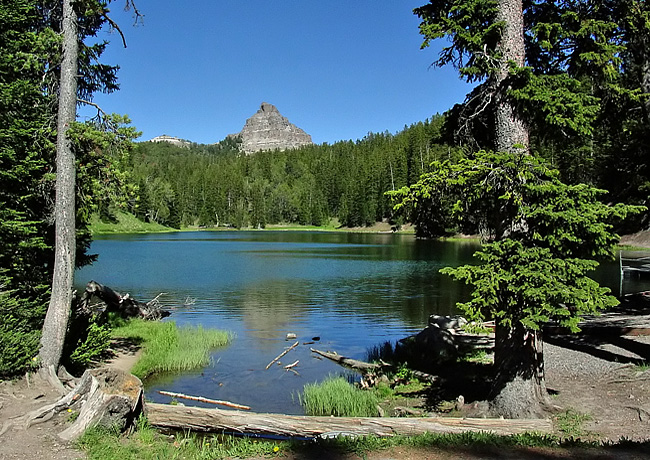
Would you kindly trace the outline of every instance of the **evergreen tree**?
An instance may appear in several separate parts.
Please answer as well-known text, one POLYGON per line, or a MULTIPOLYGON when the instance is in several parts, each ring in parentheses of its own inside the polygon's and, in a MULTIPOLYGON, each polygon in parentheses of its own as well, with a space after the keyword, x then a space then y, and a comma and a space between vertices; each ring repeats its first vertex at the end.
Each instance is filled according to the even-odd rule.
MULTIPOLYGON (((60 85, 61 71, 61 35, 62 3, 57 1, 37 2, 22 0, 9 0, 0 6, 0 147, 0 233, 3 243, 0 247, 0 283, 3 300, 0 312, 0 374, 12 374, 24 371, 38 352, 39 333, 43 324, 44 306, 55 260, 52 248, 54 237, 52 222, 54 181, 58 172, 54 167, 57 100, 64 91, 60 85)), ((79 165, 84 164, 82 175, 89 180, 71 192, 81 194, 81 201, 70 216, 78 221, 78 231, 72 233, 72 244, 77 246, 76 256, 70 259, 72 266, 89 261, 85 251, 89 243, 89 236, 84 227, 90 212, 103 197, 94 194, 107 188, 98 189, 99 179, 95 173, 104 174, 101 181, 125 177, 124 164, 119 164, 118 155, 110 156, 105 144, 98 143, 89 126, 78 130, 71 148, 75 151, 79 165), (105 167, 97 167, 105 161, 105 167)), ((80 51, 73 56, 79 70, 72 75, 79 83, 77 93, 71 96, 73 115, 78 96, 88 100, 97 89, 115 90, 115 69, 96 62, 105 47, 104 43, 86 46, 82 41, 80 51)), ((78 39, 96 34, 106 18, 106 3, 96 3, 77 19, 82 29, 78 39)), ((67 128, 75 128, 76 124, 68 124, 67 128)))
POLYGON ((422 18, 421 30, 427 46, 433 39, 448 37, 451 44, 443 49, 436 65, 453 64, 467 80, 481 82, 455 120, 470 127, 476 118, 482 118, 493 147, 507 154, 475 154, 475 159, 462 161, 456 166, 439 164, 416 185, 401 192, 403 204, 423 208, 418 219, 433 231, 441 233, 462 216, 462 226, 480 230, 492 242, 477 254, 484 264, 445 271, 474 285, 474 300, 462 306, 472 319, 496 319, 495 367, 497 371, 491 405, 497 414, 513 417, 535 415, 545 400, 540 324, 554 317, 572 317, 572 313, 603 307, 612 303, 586 275, 594 263, 585 259, 607 254, 613 241, 607 221, 614 215, 632 211, 606 207, 596 200, 598 191, 585 186, 568 187, 549 174, 532 158, 516 154, 517 146, 528 148, 526 121, 569 131, 576 137, 592 135, 604 96, 616 90, 630 97, 633 93, 615 83, 622 46, 615 38, 616 22, 601 14, 599 2, 547 2, 512 0, 434 1, 414 11, 422 18), (564 308, 579 299, 573 310, 564 308))
POLYGON ((575 332, 581 316, 619 303, 587 275, 598 265, 595 259, 612 257, 617 237, 612 231, 612 222, 641 209, 622 205, 606 206, 597 199, 604 191, 585 185, 567 186, 558 179, 558 174, 530 155, 478 152, 473 159, 464 159, 455 164, 448 162, 435 162, 430 173, 423 175, 418 183, 391 194, 399 200, 396 208, 413 211, 424 205, 427 218, 439 223, 427 223, 439 236, 450 227, 480 233, 487 242, 476 254, 481 264, 442 269, 442 271, 473 286, 472 300, 459 306, 470 320, 479 324, 486 320, 496 321, 495 374, 491 398, 491 408, 496 415, 516 418, 541 415, 548 402, 544 380, 541 328, 552 319, 575 332))

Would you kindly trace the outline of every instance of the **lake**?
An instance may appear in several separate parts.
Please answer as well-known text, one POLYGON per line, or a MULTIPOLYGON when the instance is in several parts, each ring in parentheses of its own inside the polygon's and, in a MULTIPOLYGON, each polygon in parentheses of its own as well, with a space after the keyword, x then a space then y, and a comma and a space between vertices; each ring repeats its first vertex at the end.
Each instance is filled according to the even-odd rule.
MULTIPOLYGON (((231 331, 236 335, 231 345, 214 352, 211 366, 187 374, 158 376, 145 382, 147 399, 158 402, 168 402, 169 398, 158 395, 159 389, 248 404, 254 411, 303 414, 297 396, 304 384, 322 380, 330 374, 341 374, 342 368, 327 360, 316 359, 308 347, 335 351, 346 356, 364 360, 369 349, 386 341, 395 341, 425 328, 429 314, 456 314, 455 303, 469 298, 467 287, 439 273, 441 267, 469 263, 478 246, 475 241, 427 241, 400 234, 365 234, 322 232, 225 231, 111 236, 96 237, 90 251, 100 255, 97 263, 77 271, 74 281, 79 290, 91 279, 145 302, 163 292, 160 301, 173 313, 169 319, 180 325, 199 325, 231 331), (266 364, 296 340, 286 341, 286 333, 295 333, 301 344, 280 361, 285 365, 299 359, 296 375, 276 365, 265 371, 266 364), (302 344, 319 338, 313 346, 302 344)), ((610 263, 599 271, 597 278, 618 292, 618 263, 610 263)))

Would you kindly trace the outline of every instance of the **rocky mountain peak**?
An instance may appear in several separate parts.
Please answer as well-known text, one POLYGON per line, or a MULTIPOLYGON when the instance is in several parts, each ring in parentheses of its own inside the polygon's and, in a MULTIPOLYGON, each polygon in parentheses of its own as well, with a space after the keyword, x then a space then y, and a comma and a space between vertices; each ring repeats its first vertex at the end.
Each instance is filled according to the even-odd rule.
POLYGON ((312 144, 311 136, 301 129, 289 122, 287 118, 283 117, 275 106, 264 101, 257 112, 247 120, 241 132, 238 134, 242 140, 242 149, 248 154, 264 150, 283 150, 290 149, 312 144))

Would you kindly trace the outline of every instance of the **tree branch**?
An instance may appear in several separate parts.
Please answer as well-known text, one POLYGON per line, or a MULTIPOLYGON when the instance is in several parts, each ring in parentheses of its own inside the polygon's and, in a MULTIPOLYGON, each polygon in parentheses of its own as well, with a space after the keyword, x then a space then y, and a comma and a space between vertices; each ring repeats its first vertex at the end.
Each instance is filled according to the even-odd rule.
POLYGON ((98 112, 97 117, 101 118, 103 116, 104 118, 108 117, 108 114, 98 105, 90 101, 85 100, 78 98, 77 97, 77 102, 80 103, 91 106, 97 109, 98 112))

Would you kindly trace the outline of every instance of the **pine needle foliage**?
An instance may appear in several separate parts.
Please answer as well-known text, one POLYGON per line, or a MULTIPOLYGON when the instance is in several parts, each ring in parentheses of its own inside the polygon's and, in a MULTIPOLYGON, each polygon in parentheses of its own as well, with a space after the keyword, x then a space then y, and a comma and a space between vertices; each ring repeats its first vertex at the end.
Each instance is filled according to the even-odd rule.
POLYGON ((500 153, 482 151, 455 164, 448 162, 434 163, 431 173, 423 175, 418 183, 391 194, 398 200, 396 209, 414 216, 425 208, 427 218, 416 222, 429 228, 418 232, 433 236, 441 231, 440 221, 457 230, 480 234, 487 243, 475 255, 480 264, 446 268, 441 271, 474 287, 472 301, 458 305, 472 321, 496 320, 500 324, 509 328, 522 326, 529 330, 539 330, 544 323, 554 320, 575 332, 581 314, 590 314, 615 305, 619 302, 587 275, 598 266, 597 260, 611 258, 618 237, 613 231, 613 222, 642 211, 643 207, 622 205, 608 206, 599 200, 606 192, 585 184, 569 186, 559 181, 557 171, 549 169, 543 161, 529 155, 500 153))

